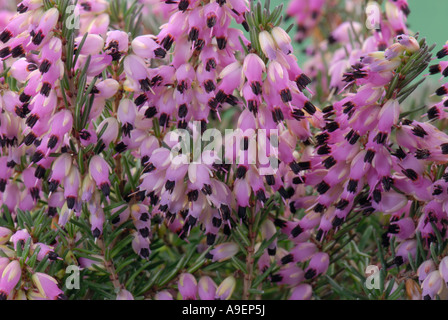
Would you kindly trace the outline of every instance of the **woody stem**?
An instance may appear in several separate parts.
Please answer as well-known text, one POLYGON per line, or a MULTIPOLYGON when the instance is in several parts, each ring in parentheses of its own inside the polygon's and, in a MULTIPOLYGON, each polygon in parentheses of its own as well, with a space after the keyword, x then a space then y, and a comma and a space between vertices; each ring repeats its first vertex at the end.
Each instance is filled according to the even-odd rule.
POLYGON ((253 257, 254 253, 255 241, 255 233, 253 228, 255 221, 255 207, 252 207, 250 216, 248 218, 248 230, 249 228, 248 236, 250 244, 246 248, 247 252, 246 261, 246 268, 247 272, 244 276, 243 289, 243 293, 242 300, 250 300, 250 289, 252 285, 253 275, 254 258, 253 257))

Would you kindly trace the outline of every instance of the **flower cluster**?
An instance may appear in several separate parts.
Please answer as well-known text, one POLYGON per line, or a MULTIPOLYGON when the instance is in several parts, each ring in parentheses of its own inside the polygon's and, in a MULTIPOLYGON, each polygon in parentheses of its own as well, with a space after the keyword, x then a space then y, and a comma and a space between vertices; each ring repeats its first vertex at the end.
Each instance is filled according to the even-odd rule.
MULTIPOLYGON (((236 283, 234 277, 230 276, 223 280, 219 286, 217 286, 213 279, 208 276, 203 276, 197 281, 193 275, 189 273, 184 273, 179 276, 178 285, 178 294, 182 300, 226 300, 230 299, 235 288, 236 283)), ((173 295, 168 290, 158 292, 155 296, 155 300, 173 300, 173 295)))
POLYGON ((0 300, 4 300, 8 299, 13 300, 62 300, 66 299, 63 291, 59 288, 58 281, 54 278, 45 273, 39 272, 33 269, 34 265, 47 259, 49 261, 54 261, 60 259, 54 250, 54 247, 38 242, 34 243, 30 235, 26 229, 20 229, 13 233, 10 229, 2 227, 0 229, 0 247, 5 256, 0 258, 0 300), (24 251, 29 251, 29 260, 25 266, 23 258, 24 251), (11 247, 6 246, 10 242, 11 247))

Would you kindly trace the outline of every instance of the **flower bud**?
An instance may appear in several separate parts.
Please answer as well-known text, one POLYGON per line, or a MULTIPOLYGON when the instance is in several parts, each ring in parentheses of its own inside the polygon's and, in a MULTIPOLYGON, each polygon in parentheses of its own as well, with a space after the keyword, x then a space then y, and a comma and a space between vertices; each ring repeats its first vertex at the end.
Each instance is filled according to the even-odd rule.
POLYGON ((49 191, 52 192, 56 191, 57 188, 59 184, 65 177, 69 175, 71 169, 72 163, 72 159, 70 154, 68 153, 62 153, 53 163, 53 167, 50 180, 49 183, 49 191))
POLYGON ((379 118, 378 127, 379 130, 388 132, 393 125, 397 123, 400 111, 400 105, 398 101, 399 100, 389 100, 382 106, 381 110, 378 115, 379 118))
POLYGON ((53 149, 56 145, 59 142, 63 139, 64 135, 68 133, 72 129, 73 123, 73 117, 71 112, 67 110, 62 110, 54 115, 52 118, 51 123, 50 137, 48 141, 47 146, 49 149, 53 149))
MULTIPOLYGON (((261 226, 261 233, 263 237, 263 239, 268 240, 272 238, 276 233, 277 232, 276 228, 274 224, 271 220, 266 220, 261 226)), ((270 256, 275 255, 277 243, 277 239, 275 239, 267 249, 270 256)))
POLYGON ((0 275, 1 275, 8 264, 9 264, 10 260, 9 258, 5 257, 0 257, 0 275))
POLYGON ((9 240, 12 234, 12 231, 7 228, 3 227, 0 227, 0 245, 6 244, 9 240))
POLYGON ((39 248, 39 251, 37 257, 37 261, 41 261, 47 256, 50 261, 54 261, 54 260, 58 259, 58 255, 54 252, 54 248, 47 245, 43 243, 36 243, 32 245, 32 252, 33 252, 39 248))
POLYGON ((50 300, 60 300, 65 298, 61 289, 59 289, 57 281, 52 277, 47 274, 38 272, 32 275, 32 281, 39 291, 40 294, 50 300))
POLYGON ((92 255, 92 258, 95 258, 95 260, 90 259, 82 257, 78 258, 80 267, 89 269, 89 270, 98 272, 98 268, 103 269, 105 269, 105 264, 104 257, 99 255, 92 255))
POLYGON ((406 49, 404 46, 399 43, 395 43, 386 49, 384 56, 387 60, 391 60, 401 55, 406 49))
POLYGON ((415 229, 415 225, 413 219, 409 217, 407 217, 393 222, 389 227, 389 233, 395 234, 399 239, 404 240, 405 240, 411 237, 414 233, 415 229))
POLYGON ((81 200, 85 202, 91 201, 90 200, 95 190, 96 190, 95 183, 90 175, 86 175, 82 183, 81 190, 81 200))
POLYGON ((405 35, 400 35, 396 37, 396 38, 399 44, 400 44, 406 48, 406 52, 407 51, 412 54, 420 49, 420 46, 418 42, 413 36, 405 35))
POLYGON ((308 284, 301 284, 297 286, 296 286, 292 292, 291 296, 290 296, 289 300, 310 300, 310 299, 312 295, 312 287, 308 284))
POLYGON ((134 232, 134 237, 132 243, 132 247, 135 253, 136 253, 143 259, 149 259, 149 256, 151 252, 149 239, 144 237, 138 232, 134 232))
POLYGON ((198 286, 198 294, 200 299, 203 300, 214 300, 217 288, 217 286, 213 280, 209 277, 208 276, 204 276, 199 279, 198 286))
POLYGON ((142 58, 150 59, 159 58, 165 58, 166 52, 154 39, 152 35, 144 35, 136 37, 133 41, 131 45, 133 50, 135 54, 142 58))
MULTIPOLYGON (((20 82, 25 82, 32 71, 36 70, 37 66, 23 58, 17 60, 13 63, 11 67, 10 72, 13 78, 14 78, 20 82)), ((6 91, 5 94, 11 94, 10 91, 6 91)))
POLYGON ((106 48, 110 50, 112 55, 116 54, 116 52, 121 53, 126 53, 128 50, 129 45, 128 44, 129 40, 128 33, 118 30, 115 30, 107 32, 106 44, 106 48))
POLYGON ((134 128, 135 118, 136 120, 137 109, 135 104, 132 100, 128 99, 122 99, 120 102, 117 113, 118 119, 121 122, 124 135, 130 136, 130 131, 134 128))
POLYGON ((415 240, 408 240, 403 242, 397 247, 396 252, 396 256, 394 260, 394 263, 398 266, 399 266, 408 261, 409 261, 409 257, 408 256, 410 252, 412 258, 415 259, 415 257, 417 249, 417 241, 415 240))
POLYGON ((14 288, 18 283, 21 277, 21 268, 19 262, 16 260, 12 260, 6 267, 3 271, 0 281, 0 300, 6 300, 9 295, 14 288))
POLYGON ((216 290, 216 294, 215 299, 220 300, 229 300, 235 289, 236 285, 236 281, 234 277, 230 276, 223 280, 223 281, 216 290))
POLYGON ((65 226, 73 214, 73 210, 70 210, 68 207, 67 201, 66 201, 61 208, 60 212, 59 213, 59 217, 57 223, 58 224, 61 226, 65 226))
POLYGON ((409 299, 412 300, 421 300, 421 289, 419 285, 413 280, 411 279, 407 279, 405 284, 406 288, 406 293, 409 299))
POLYGON ((188 273, 182 273, 179 278, 178 285, 178 289, 184 301, 185 300, 196 300, 197 287, 197 283, 196 280, 193 275, 192 275, 188 273))
POLYGON ((103 130, 103 128, 105 128, 103 133, 100 138, 102 140, 103 144, 102 148, 108 148, 110 143, 115 141, 117 139, 119 131, 119 126, 118 122, 116 118, 110 117, 104 120, 98 125, 97 132, 98 136, 103 130))
POLYGON ((94 237, 95 238, 97 238, 102 234, 104 221, 105 221, 105 217, 104 212, 102 208, 100 208, 94 212, 90 212, 89 221, 91 225, 91 230, 94 237))
POLYGON ((157 293, 154 298, 156 300, 173 300, 173 298, 171 294, 167 291, 165 290, 157 293))
POLYGON ((292 53, 293 49, 291 43, 291 39, 285 30, 284 30, 280 27, 275 27, 271 30, 271 34, 273 39, 277 46, 283 53, 287 55, 291 53, 292 53))
POLYGON ((440 274, 443 279, 446 285, 448 282, 448 256, 445 256, 441 261, 439 265, 439 269, 440 274))
POLYGON ((89 166, 89 173, 92 178, 96 183, 98 187, 102 190, 103 194, 107 197, 109 196, 110 190, 109 173, 111 170, 109 166, 105 160, 99 155, 95 155, 90 161, 89 166))
POLYGON ((134 300, 134 298, 132 294, 127 290, 123 289, 122 289, 118 292, 116 300, 134 300))
POLYGON ((105 79, 95 85, 95 97, 100 97, 104 99, 108 99, 114 96, 117 92, 119 88, 119 84, 116 80, 112 79, 105 79))
MULTIPOLYGON (((88 34, 82 47, 79 52, 80 55, 95 55, 100 53, 104 46, 104 41, 103 39, 100 35, 96 34, 88 34)), ((83 37, 77 37, 75 40, 75 45, 78 46, 81 42, 83 37)))
POLYGON ((417 276, 419 277, 419 281, 422 282, 426 279, 426 278, 432 271, 436 270, 436 267, 432 259, 428 260, 427 260, 422 263, 417 270, 417 276))
POLYGON ((325 273, 327 271, 329 264, 329 257, 327 253, 321 252, 320 253, 316 253, 311 259, 307 269, 306 268, 305 275, 305 279, 311 279, 318 275, 325 273))
POLYGON ((75 166, 71 166, 69 173, 64 179, 63 183, 64 187, 64 197, 66 198, 67 204, 68 209, 72 209, 75 207, 76 201, 78 197, 78 193, 81 182, 81 178, 80 173, 77 167, 75 166))
POLYGON ((14 245, 14 249, 17 250, 19 244, 23 249, 23 247, 29 238, 31 237, 27 229, 22 229, 17 231, 11 236, 10 240, 13 244, 14 245))
POLYGON ((444 287, 444 283, 442 278, 438 270, 435 270, 429 274, 423 282, 422 285, 422 298, 425 300, 431 300, 435 299, 436 295, 441 293, 444 287))
POLYGON ((34 33, 33 37, 32 38, 32 43, 37 46, 41 44, 46 35, 55 28, 56 24, 58 21, 59 16, 59 12, 57 8, 50 8, 52 9, 47 10, 41 18, 38 26, 34 33))
POLYGON ((222 243, 218 245, 212 250, 210 251, 208 256, 214 261, 216 261, 221 262, 229 259, 235 255, 239 250, 239 248, 237 244, 233 242, 228 242, 226 243, 222 243))
POLYGON ((275 60, 277 56, 276 49, 277 51, 276 46, 274 40, 269 32, 264 30, 259 33, 259 41, 261 48, 262 51, 269 60, 275 60))

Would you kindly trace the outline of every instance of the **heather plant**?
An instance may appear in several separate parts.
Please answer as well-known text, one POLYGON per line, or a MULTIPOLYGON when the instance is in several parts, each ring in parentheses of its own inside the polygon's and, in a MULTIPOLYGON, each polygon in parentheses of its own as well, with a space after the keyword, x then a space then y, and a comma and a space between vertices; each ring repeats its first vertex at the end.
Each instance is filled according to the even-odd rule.
POLYGON ((448 77, 448 45, 437 48, 406 23, 412 9, 406 1, 322 0, 290 0, 286 8, 252 0, 135 0, 25 0, 21 2, 1 1, 0 20, 0 300, 117 299, 195 300, 260 299, 447 299, 448 268, 447 245, 448 136, 446 132, 447 85, 440 82, 435 89, 425 83, 437 83, 436 74, 448 77), (306 47, 299 60, 298 44, 306 47))

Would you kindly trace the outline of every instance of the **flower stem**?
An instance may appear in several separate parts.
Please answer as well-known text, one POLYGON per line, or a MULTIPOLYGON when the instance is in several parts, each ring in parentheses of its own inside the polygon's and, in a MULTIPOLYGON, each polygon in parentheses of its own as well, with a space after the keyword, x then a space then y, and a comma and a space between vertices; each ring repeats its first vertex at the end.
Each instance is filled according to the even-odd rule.
POLYGON ((244 276, 243 289, 243 293, 242 300, 250 300, 250 289, 252 285, 253 276, 254 256, 253 258, 254 252, 256 232, 253 229, 255 221, 255 206, 253 206, 251 210, 251 214, 248 218, 248 223, 249 233, 248 231, 249 244, 246 248, 247 253, 246 258, 246 268, 247 272, 244 276))

